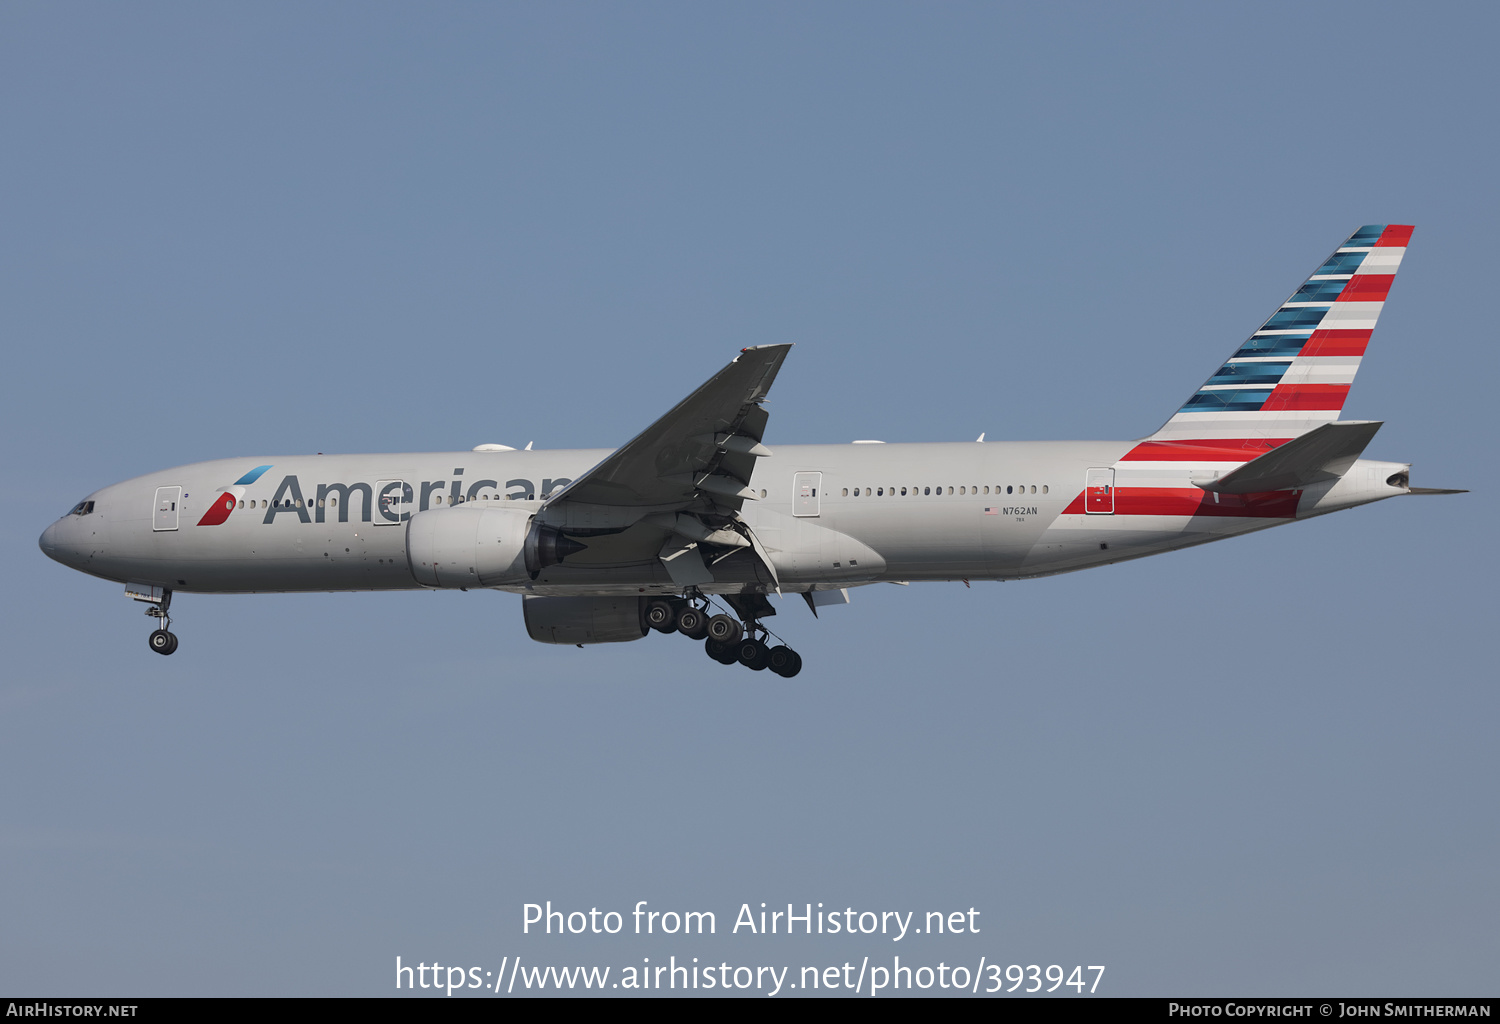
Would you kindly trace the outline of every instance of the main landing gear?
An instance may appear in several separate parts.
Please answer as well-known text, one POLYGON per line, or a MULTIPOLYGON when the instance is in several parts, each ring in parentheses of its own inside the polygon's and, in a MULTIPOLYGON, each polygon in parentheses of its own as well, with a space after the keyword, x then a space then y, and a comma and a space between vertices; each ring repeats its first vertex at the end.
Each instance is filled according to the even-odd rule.
POLYGON ((740 664, 757 671, 768 669, 786 678, 796 677, 802 666, 801 656, 785 645, 769 646, 765 639, 772 635, 754 618, 747 618, 744 625, 726 613, 710 615, 707 602, 701 598, 694 600, 675 598, 651 600, 646 609, 646 625, 663 633, 679 632, 693 640, 703 640, 707 656, 724 665, 740 664))

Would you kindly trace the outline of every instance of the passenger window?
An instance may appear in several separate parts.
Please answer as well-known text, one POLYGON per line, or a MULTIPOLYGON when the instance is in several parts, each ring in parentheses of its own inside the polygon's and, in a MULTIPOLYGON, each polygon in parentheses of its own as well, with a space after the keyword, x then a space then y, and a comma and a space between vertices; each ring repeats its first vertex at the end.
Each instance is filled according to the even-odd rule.
POLYGON ((955 492, 952 486, 947 487, 947 492, 950 496, 951 495, 955 492))
POLYGON ((238 503, 238 507, 242 510, 245 506, 245 502, 242 498, 238 503))
POLYGON ((1034 494, 1037 493, 1037 485, 1031 485, 1030 489, 1030 493, 1034 494))
POLYGON ((849 489, 846 487, 842 489, 841 496, 845 496, 845 497, 849 496, 849 489))
POLYGON ((930 496, 931 491, 930 487, 926 488, 924 488, 924 494, 929 494, 930 496))
POLYGON ((1044 495, 1048 493, 1048 486, 1043 484, 1042 488, 1042 492, 1044 495))
POLYGON ((902 487, 900 492, 902 496, 906 496, 907 492, 907 488, 903 487, 902 487))

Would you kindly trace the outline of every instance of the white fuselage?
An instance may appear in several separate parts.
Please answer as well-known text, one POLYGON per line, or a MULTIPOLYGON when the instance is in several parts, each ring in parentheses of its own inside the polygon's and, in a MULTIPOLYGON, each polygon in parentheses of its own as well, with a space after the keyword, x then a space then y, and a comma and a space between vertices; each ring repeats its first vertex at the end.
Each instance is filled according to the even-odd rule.
MULTIPOLYGON (((748 486, 758 495, 741 512, 777 571, 773 580, 748 548, 723 554, 708 568, 715 580, 698 587, 704 593, 829 588, 879 581, 990 580, 1048 575, 1180 548, 1404 493, 1404 464, 1358 461, 1340 480, 1301 490, 1242 496, 1208 494, 1194 485, 1235 465, 1203 462, 1121 462, 1135 442, 1075 442, 783 445, 758 463, 748 486), (1086 501, 1085 483, 1106 479, 1097 502, 1086 501)), ((485 507, 535 513, 552 494, 606 458, 608 449, 244 458, 197 463, 135 478, 94 492, 88 513, 65 516, 43 534, 41 548, 58 561, 102 578, 193 592, 245 592, 419 589, 407 552, 407 520, 420 511, 485 507), (249 484, 235 484, 256 467, 270 467, 249 484), (207 523, 217 502, 222 521, 207 523)), ((681 592, 657 557, 664 533, 644 524, 580 538, 588 548, 542 570, 534 579, 498 589, 553 595, 681 592)))

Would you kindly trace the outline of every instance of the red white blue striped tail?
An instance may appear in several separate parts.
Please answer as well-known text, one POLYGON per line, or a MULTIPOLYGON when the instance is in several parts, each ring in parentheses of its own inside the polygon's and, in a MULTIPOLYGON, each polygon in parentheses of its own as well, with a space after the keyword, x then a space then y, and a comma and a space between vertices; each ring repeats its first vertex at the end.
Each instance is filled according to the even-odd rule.
POLYGON ((1338 418, 1414 228, 1408 225, 1368 225, 1355 232, 1307 280, 1157 432, 1144 441, 1142 447, 1197 447, 1267 449, 1338 418))

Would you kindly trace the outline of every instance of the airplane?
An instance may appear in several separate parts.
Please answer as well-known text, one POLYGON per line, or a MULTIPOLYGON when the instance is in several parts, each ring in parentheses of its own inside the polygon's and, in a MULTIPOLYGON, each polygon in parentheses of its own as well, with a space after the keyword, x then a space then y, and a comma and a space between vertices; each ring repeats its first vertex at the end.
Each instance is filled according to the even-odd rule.
POLYGON ((1413 229, 1403 225, 1370 225, 1348 237, 1155 433, 1136 441, 883 443, 765 446, 766 397, 791 345, 749 347, 695 391, 619 449, 541 451, 487 443, 465 452, 234 458, 177 467, 104 487, 78 503, 39 538, 42 552, 67 566, 118 583, 158 621, 148 646, 164 656, 178 649, 168 610, 174 594, 447 589, 520 593, 527 634, 539 642, 579 645, 639 640, 653 630, 701 641, 710 659, 794 677, 803 660, 764 623, 777 612, 767 595, 799 594, 812 610, 848 602, 848 589, 881 582, 1012 580, 1054 575, 1192 546, 1401 495, 1465 492, 1410 486, 1410 464, 1360 458, 1382 422, 1338 419, 1413 229))

